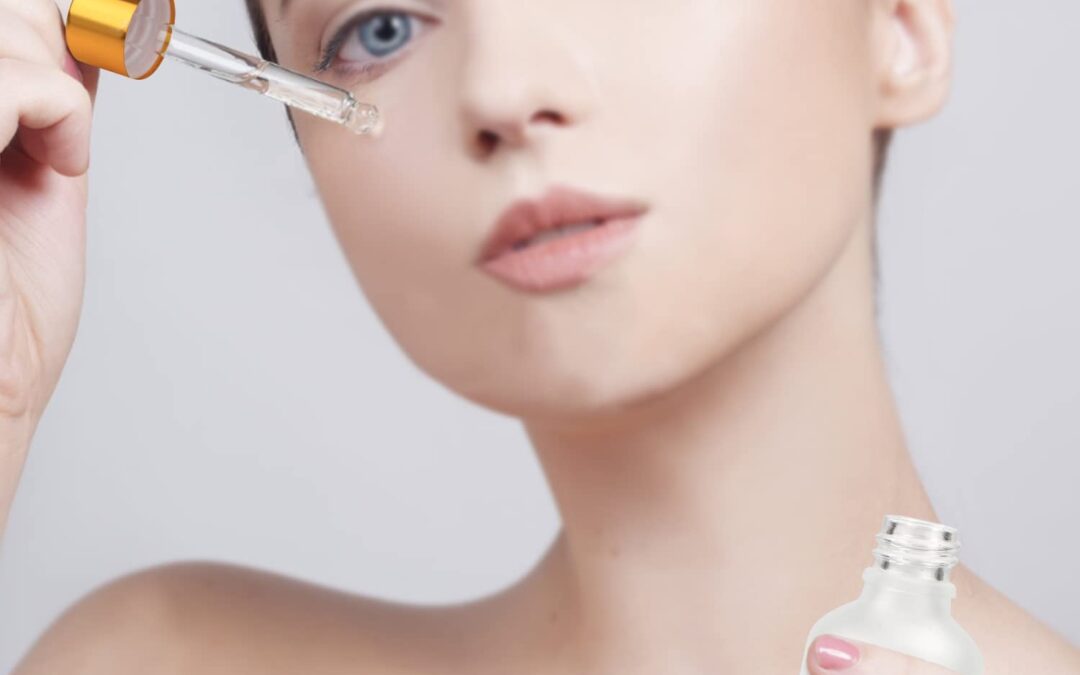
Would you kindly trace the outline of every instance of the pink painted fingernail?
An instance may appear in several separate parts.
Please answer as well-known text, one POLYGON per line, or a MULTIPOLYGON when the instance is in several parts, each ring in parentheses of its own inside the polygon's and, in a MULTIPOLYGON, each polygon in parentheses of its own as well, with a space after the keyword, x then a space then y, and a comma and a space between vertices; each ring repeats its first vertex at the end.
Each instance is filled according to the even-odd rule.
POLYGON ((823 635, 816 639, 814 650, 814 655, 819 666, 826 670, 842 670, 853 666, 859 660, 859 650, 855 645, 830 635, 823 635))

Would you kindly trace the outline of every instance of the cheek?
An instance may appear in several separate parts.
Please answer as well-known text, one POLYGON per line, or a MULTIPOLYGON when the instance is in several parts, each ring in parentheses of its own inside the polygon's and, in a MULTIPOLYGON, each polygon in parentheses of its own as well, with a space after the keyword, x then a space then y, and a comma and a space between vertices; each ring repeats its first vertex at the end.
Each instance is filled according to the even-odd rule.
POLYGON ((532 335, 546 335, 548 344, 512 368, 544 363, 531 373, 533 404, 550 393, 550 406, 602 405, 664 391, 731 353, 751 335, 792 308, 824 276, 869 212, 872 121, 867 53, 856 25, 861 15, 850 2, 825 11, 813 2, 712 2, 709 16, 684 17, 682 42, 674 44, 676 29, 667 21, 652 22, 656 42, 680 45, 677 55, 654 50, 632 68, 611 61, 600 70, 612 76, 585 142, 598 144, 586 155, 600 159, 589 164, 590 175, 616 176, 618 185, 641 190, 654 206, 632 257, 574 302, 526 315, 532 335), (707 24, 720 27, 714 32, 684 29, 707 24))
POLYGON ((649 276, 659 282, 641 292, 652 293, 649 346, 664 355, 658 344, 678 339, 680 355, 670 355, 669 372, 692 367, 694 359, 714 358, 793 305, 827 272, 858 225, 868 216, 872 156, 868 50, 858 24, 865 11, 846 1, 827 11, 812 2, 713 3, 718 34, 685 42, 678 58, 653 60, 648 81, 655 84, 647 97, 661 103, 671 122, 640 143, 649 149, 645 167, 655 179, 662 222, 647 233, 649 276))
POLYGON ((477 195, 477 185, 460 170, 464 164, 455 156, 454 137, 441 127, 447 116, 430 115, 432 109, 445 109, 445 99, 436 108, 433 94, 387 90, 372 95, 386 115, 386 128, 379 138, 358 137, 319 121, 298 129, 305 149, 305 156, 333 228, 365 292, 374 297, 410 295, 418 302, 421 295, 449 291, 445 283, 461 278, 475 252, 473 239, 482 229, 483 199, 464 200, 465 195, 477 195))
POLYGON ((350 136, 324 124, 298 127, 310 169, 335 234, 363 291, 382 322, 409 358, 419 367, 452 388, 466 393, 491 363, 485 344, 496 344, 500 353, 514 348, 502 322, 511 296, 474 268, 473 260, 495 214, 504 206, 505 191, 484 180, 475 164, 464 156, 460 131, 446 127, 449 115, 434 115, 431 110, 446 110, 451 95, 426 86, 420 94, 415 88, 409 101, 393 99, 393 91, 377 98, 388 112, 386 130, 378 140, 350 136))

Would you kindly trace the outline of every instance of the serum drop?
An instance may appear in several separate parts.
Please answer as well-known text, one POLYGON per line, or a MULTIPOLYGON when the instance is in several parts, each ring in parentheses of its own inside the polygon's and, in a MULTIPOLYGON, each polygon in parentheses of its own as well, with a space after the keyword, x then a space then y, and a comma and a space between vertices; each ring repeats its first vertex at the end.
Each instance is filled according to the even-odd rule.
MULTIPOLYGON (((950 571, 957 564, 959 543, 955 529, 941 524, 895 515, 887 515, 877 536, 877 545, 873 552, 874 563, 861 574, 864 581, 862 593, 858 598, 831 611, 816 622, 810 630, 803 650, 804 660, 811 643, 818 636, 826 633, 875 645, 937 664, 963 675, 983 675, 983 658, 973 640, 951 616, 951 604, 957 590, 949 580, 950 571)), ((800 674, 808 675, 805 659, 800 674)))

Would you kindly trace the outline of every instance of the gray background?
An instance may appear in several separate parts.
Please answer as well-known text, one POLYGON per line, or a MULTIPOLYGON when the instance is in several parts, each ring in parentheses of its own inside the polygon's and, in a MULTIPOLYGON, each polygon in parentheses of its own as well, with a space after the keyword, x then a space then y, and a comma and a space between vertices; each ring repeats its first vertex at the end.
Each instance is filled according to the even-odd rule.
MULTIPOLYGON (((103 75, 93 141, 88 280, 82 324, 66 370, 37 434, 0 557, 0 673, 6 671, 57 614, 92 587, 134 569, 176 559, 208 558, 258 566, 369 595, 424 603, 465 599, 509 584, 529 567, 555 534, 558 516, 517 421, 486 411, 448 393, 412 367, 377 322, 347 270, 278 106, 171 62, 152 78, 141 83, 103 75)), ((951 103, 938 119, 897 136, 882 209, 883 315, 889 361, 914 453, 942 519, 961 528, 966 563, 1015 600, 1080 645, 1080 585, 1075 578, 1080 542, 1071 529, 1080 518, 1076 486, 1080 463, 1080 380, 1078 296, 1080 105, 1075 68, 1080 61, 1080 4, 1058 0, 959 0, 957 79, 951 103)), ((251 44, 240 0, 182 1, 180 27, 245 48, 251 44)))

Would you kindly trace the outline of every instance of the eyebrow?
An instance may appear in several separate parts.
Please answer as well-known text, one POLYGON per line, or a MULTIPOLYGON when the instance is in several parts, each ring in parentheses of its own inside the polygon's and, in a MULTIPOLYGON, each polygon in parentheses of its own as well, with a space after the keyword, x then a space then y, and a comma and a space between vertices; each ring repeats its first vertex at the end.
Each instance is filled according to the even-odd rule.
MULTIPOLYGON (((292 0, 281 0, 279 8, 279 14, 283 17, 291 5, 292 0)), ((440 8, 444 8, 446 4, 446 0, 426 0, 427 4, 440 8)))

